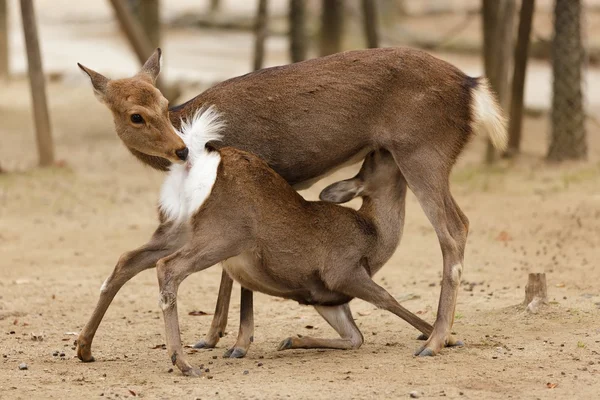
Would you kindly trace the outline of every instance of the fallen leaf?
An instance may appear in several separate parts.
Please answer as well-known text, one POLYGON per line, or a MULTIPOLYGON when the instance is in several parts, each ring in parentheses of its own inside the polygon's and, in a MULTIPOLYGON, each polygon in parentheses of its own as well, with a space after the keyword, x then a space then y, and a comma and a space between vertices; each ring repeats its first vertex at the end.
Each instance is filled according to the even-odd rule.
POLYGON ((367 316, 371 314, 371 311, 359 311, 358 314, 360 316, 367 316))
POLYGON ((504 242, 511 241, 512 239, 512 237, 505 231, 501 231, 497 237, 496 236, 496 240, 504 242))
POLYGON ((316 328, 312 325, 306 325, 305 328, 308 329, 314 329, 316 328))
POLYGON ((212 314, 199 310, 197 311, 192 311, 187 315, 194 316, 201 316, 212 315, 212 314))
POLYGON ((153 349, 166 349, 166 345, 164 344, 158 344, 152 347, 150 348, 153 349))
POLYGON ((558 383, 552 383, 548 382, 546 385, 547 388, 552 389, 556 388, 558 385, 558 383))
POLYGON ((135 397, 137 396, 136 392, 130 389, 128 389, 129 393, 133 396, 135 397))
POLYGON ((557 288, 561 288, 565 287, 565 283, 559 283, 555 285, 557 288))

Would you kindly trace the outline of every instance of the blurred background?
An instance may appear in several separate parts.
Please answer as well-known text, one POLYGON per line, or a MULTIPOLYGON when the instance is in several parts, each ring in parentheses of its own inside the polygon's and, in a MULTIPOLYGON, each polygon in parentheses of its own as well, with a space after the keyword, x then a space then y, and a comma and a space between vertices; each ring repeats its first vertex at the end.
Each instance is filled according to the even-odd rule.
MULTIPOLYGON (((86 395, 133 396, 130 392, 167 397, 218 392, 231 397, 335 397, 404 396, 416 388, 425 394, 487 398, 546 398, 548 389, 563 398, 592 398, 597 395, 600 336, 596 316, 600 309, 600 121, 600 0, 85 0, 0 0, 0 331, 1 368, 7 368, 0 390, 13 390, 11 398, 42 397, 61 392, 61 399, 86 395), (173 105, 184 102, 217 82, 263 67, 285 64, 351 49, 402 45, 420 48, 456 65, 470 75, 487 75, 510 119, 510 148, 497 155, 482 136, 474 139, 461 157, 451 177, 454 197, 471 222, 464 274, 454 327, 468 347, 447 353, 429 363, 407 357, 417 344, 411 329, 362 301, 352 301, 357 323, 368 339, 359 352, 313 352, 279 355, 272 351, 280 339, 296 332, 336 335, 312 310, 261 295, 256 296, 256 340, 247 358, 233 362, 214 359, 212 380, 203 381, 200 389, 192 382, 169 379, 163 342, 154 270, 142 273, 123 288, 105 317, 93 346, 98 361, 91 366, 72 360, 74 335, 85 323, 97 299, 98 289, 122 253, 146 242, 156 225, 155 207, 163 175, 135 161, 116 136, 110 112, 95 99, 88 79, 76 66, 77 61, 111 78, 133 76, 157 45, 164 50, 160 87, 173 105), (533 316, 524 312, 525 284, 532 271, 546 274, 548 303, 545 310, 533 316), (243 369, 252 376, 241 385, 227 385, 228 379, 241 382, 243 369), (257 357, 265 356, 263 369, 255 369, 257 357), (30 363, 28 372, 16 369, 20 362, 30 363), (303 379, 297 379, 298 363, 302 363, 303 379), (59 349, 66 357, 52 356, 59 349)), ((405 232, 400 249, 375 279, 411 309, 431 321, 435 319, 442 260, 436 235, 413 196, 408 195, 405 232)), ((214 267, 185 281, 180 290, 179 305, 184 341, 190 344, 207 332, 211 317, 188 317, 188 311, 213 311, 221 269, 214 267)), ((357 167, 353 165, 300 194, 313 200, 327 183, 352 176, 357 167)), ((232 343, 237 327, 238 293, 236 286, 227 335, 217 353, 232 343)), ((197 365, 211 358, 200 353, 190 357, 197 365)))

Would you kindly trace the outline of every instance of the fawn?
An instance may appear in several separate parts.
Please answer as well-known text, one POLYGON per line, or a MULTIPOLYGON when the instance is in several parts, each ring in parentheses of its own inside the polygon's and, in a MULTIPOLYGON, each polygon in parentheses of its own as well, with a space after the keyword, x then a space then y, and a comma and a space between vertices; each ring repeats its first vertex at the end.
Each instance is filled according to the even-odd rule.
MULTIPOLYGON (((117 134, 134 156, 157 170, 167 171, 186 161, 189 151, 177 133, 183 119, 190 118, 196 111, 214 106, 225 125, 220 132, 221 140, 211 144, 216 148, 233 147, 257 155, 295 188, 308 186, 315 180, 346 163, 358 160, 374 149, 385 149, 392 155, 401 176, 416 196, 437 234, 443 257, 443 276, 437 316, 433 329, 419 355, 435 355, 450 339, 469 223, 450 193, 449 175, 457 157, 471 137, 477 133, 486 134, 498 149, 506 146, 505 120, 486 79, 469 77, 455 67, 422 51, 406 48, 387 48, 351 51, 283 66, 264 69, 222 82, 183 104, 169 109, 167 101, 154 85, 160 70, 161 52, 159 48, 132 78, 112 80, 84 66, 78 65, 89 76, 96 95, 113 113, 117 134)), ((182 243, 179 235, 173 236, 161 215, 161 224, 148 243, 121 256, 114 269, 103 285, 96 308, 78 338, 78 357, 84 361, 93 361, 91 347, 94 336, 105 313, 116 294, 125 283, 143 270, 155 267, 158 260, 178 250, 182 243)), ((216 310, 210 331, 198 347, 214 347, 226 326, 232 281, 224 270, 216 310)), ((403 198, 398 207, 404 208, 403 198)))

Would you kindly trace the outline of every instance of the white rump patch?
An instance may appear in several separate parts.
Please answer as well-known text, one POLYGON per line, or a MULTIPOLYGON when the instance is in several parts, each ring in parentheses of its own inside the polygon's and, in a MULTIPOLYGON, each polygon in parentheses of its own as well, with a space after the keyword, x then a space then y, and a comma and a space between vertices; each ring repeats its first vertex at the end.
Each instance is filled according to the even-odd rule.
POLYGON ((474 133, 483 133, 487 134, 494 147, 500 150, 505 150, 507 146, 508 138, 506 126, 507 122, 502 110, 489 86, 489 82, 484 78, 479 78, 477 86, 472 93, 473 98, 472 105, 473 123, 472 121, 474 133))
POLYGON ((220 140, 220 133, 225 125, 214 107, 200 109, 190 118, 181 122, 181 129, 178 133, 185 143, 189 151, 186 163, 182 164, 172 164, 169 172, 162 186, 160 196, 160 209, 166 216, 168 220, 184 221, 190 218, 197 209, 201 206, 211 193, 216 177, 218 165, 220 164, 220 154, 214 151, 210 152, 204 147, 209 141, 220 140))

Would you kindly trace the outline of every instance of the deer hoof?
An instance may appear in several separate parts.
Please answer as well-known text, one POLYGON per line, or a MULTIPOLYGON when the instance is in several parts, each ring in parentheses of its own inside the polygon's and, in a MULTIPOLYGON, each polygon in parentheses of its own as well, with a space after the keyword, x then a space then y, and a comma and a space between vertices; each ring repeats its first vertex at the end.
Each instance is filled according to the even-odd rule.
POLYGON ((428 357, 435 356, 435 352, 431 349, 427 347, 423 347, 421 348, 415 352, 415 356, 422 357, 428 357))
POLYGON ((277 350, 280 351, 293 348, 292 347, 292 338, 290 337, 288 337, 281 342, 278 347, 277 350))
POLYGON ((204 339, 202 340, 201 340, 194 345, 193 348, 198 349, 203 349, 212 348, 216 347, 216 344, 213 344, 208 342, 204 339))
POLYGON ((242 358, 246 355, 247 351, 242 348, 238 347, 233 347, 225 352, 223 356, 223 358, 242 358))
POLYGON ((184 376, 191 377, 198 377, 202 376, 202 370, 195 368, 190 368, 188 369, 182 371, 182 372, 184 376))
POLYGON ((86 363, 95 361, 95 358, 92 356, 91 351, 89 345, 84 344, 80 344, 78 341, 77 350, 77 356, 82 362, 86 362, 86 363))

